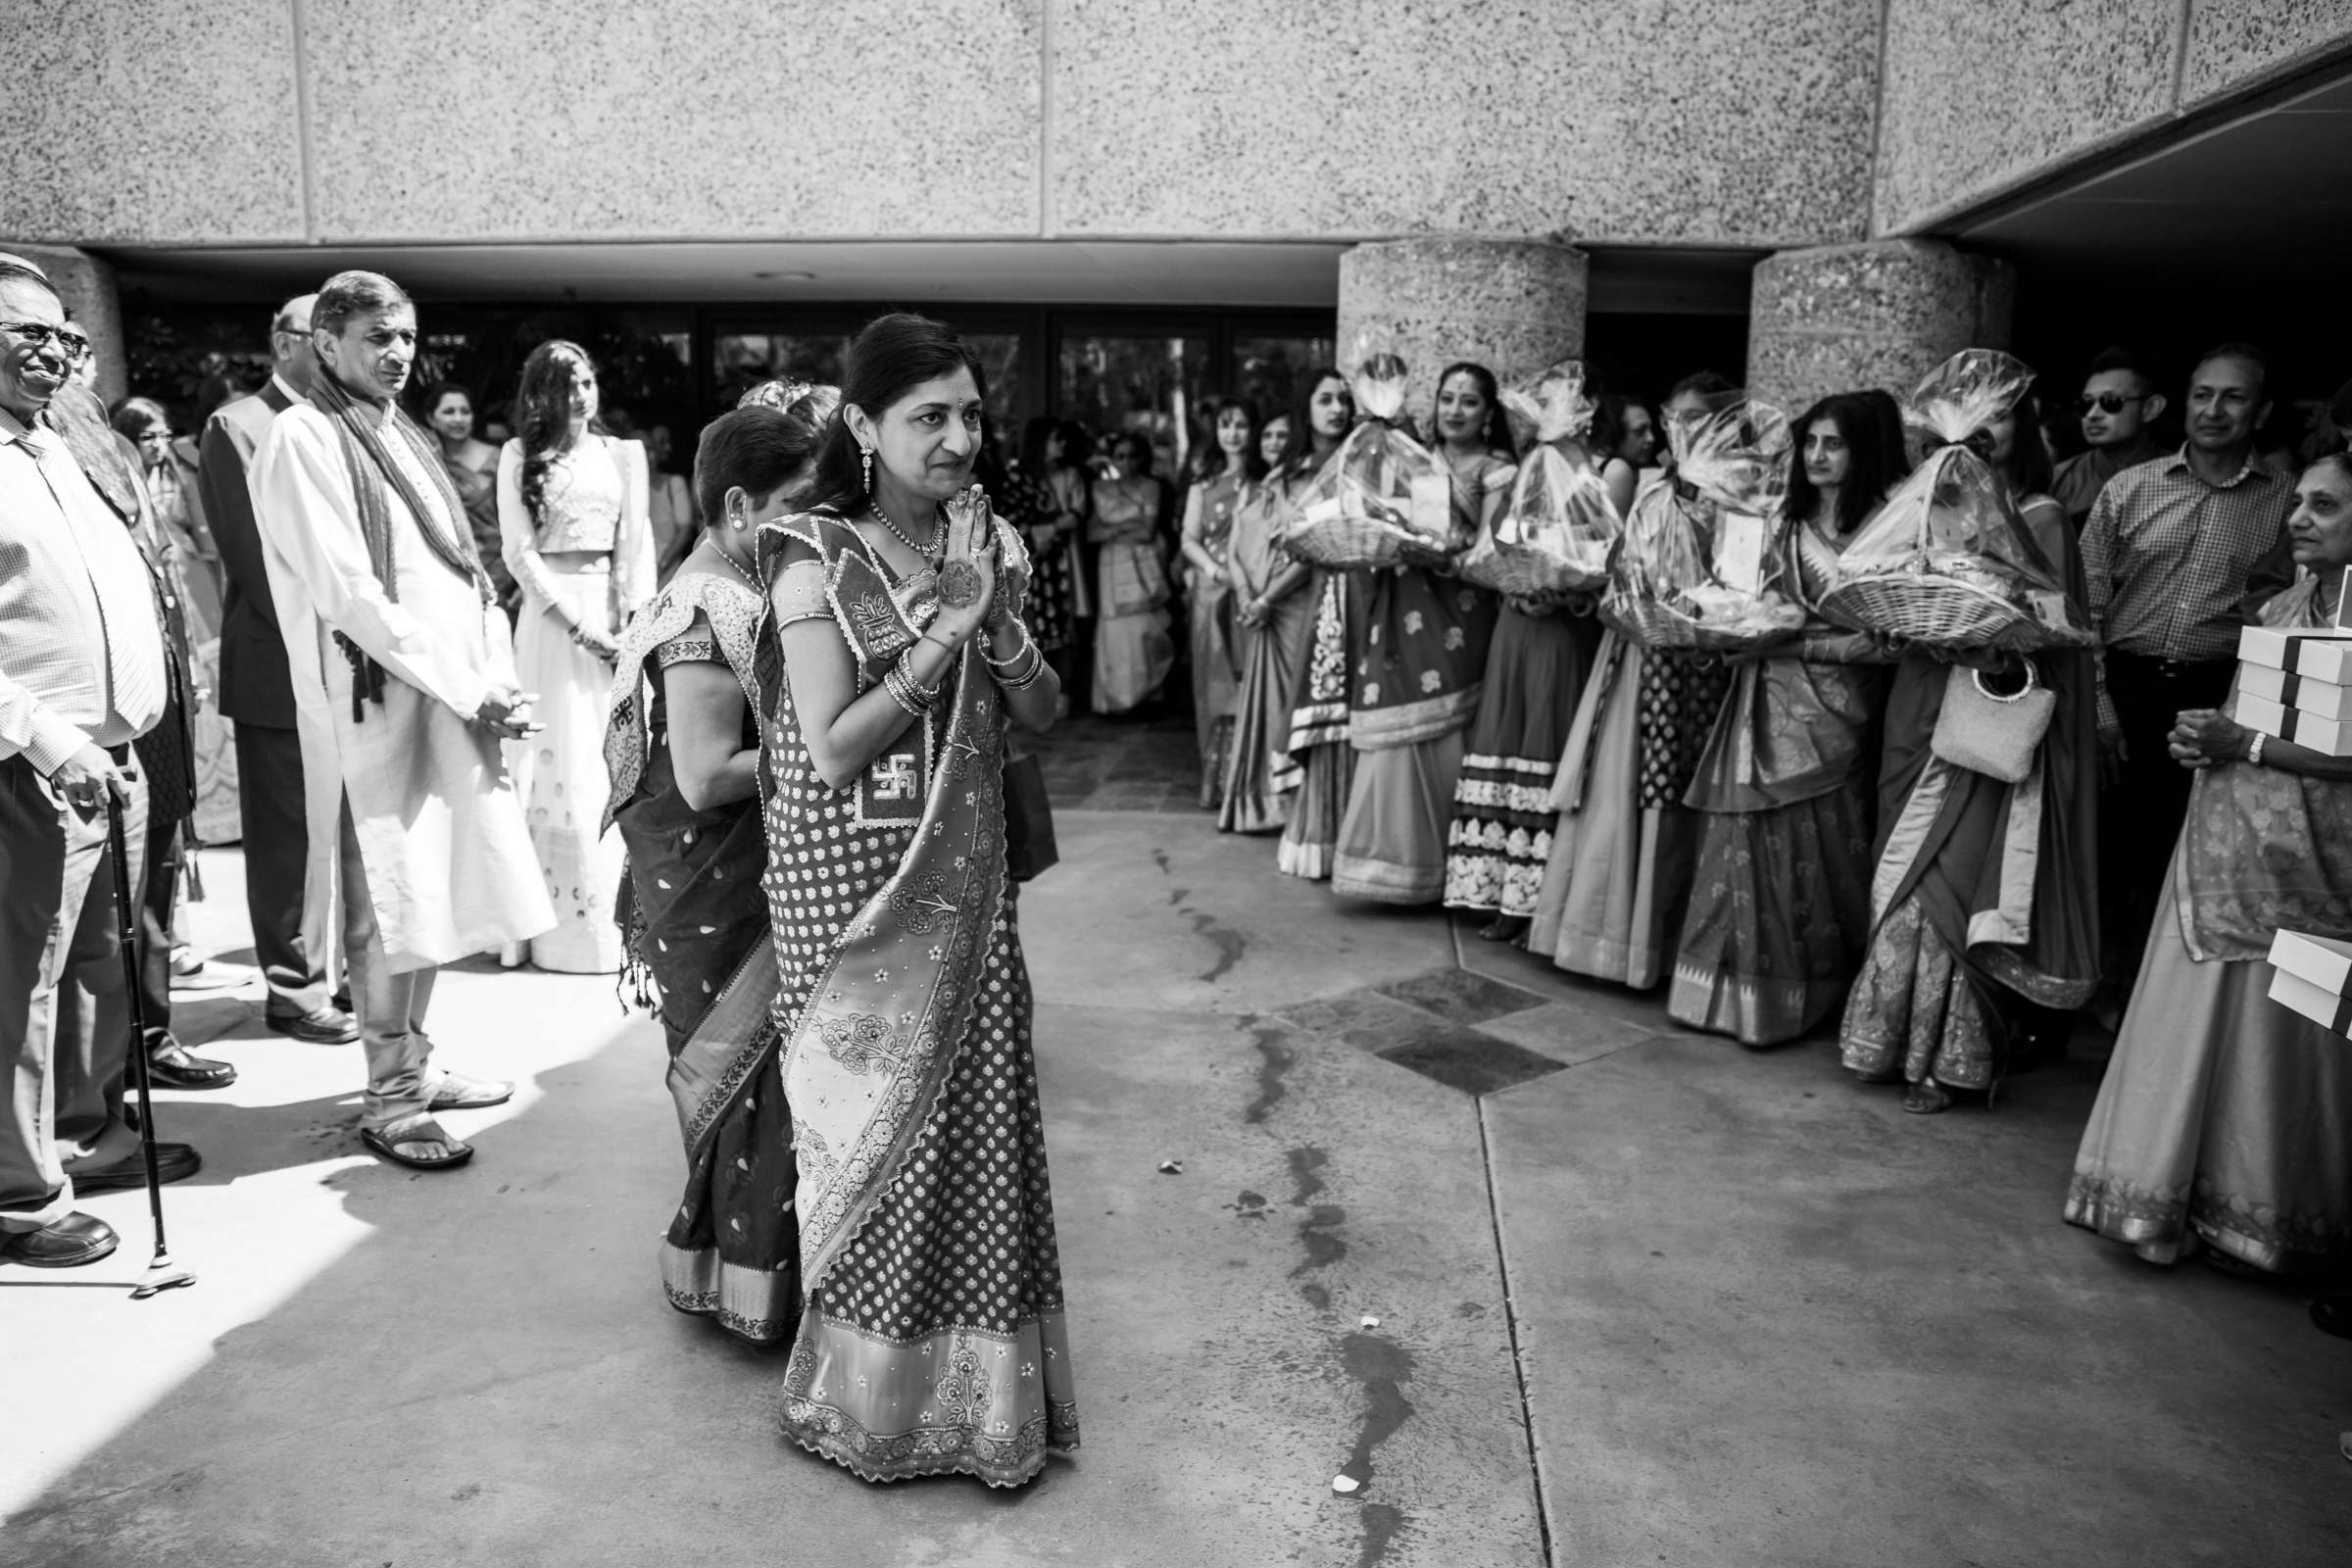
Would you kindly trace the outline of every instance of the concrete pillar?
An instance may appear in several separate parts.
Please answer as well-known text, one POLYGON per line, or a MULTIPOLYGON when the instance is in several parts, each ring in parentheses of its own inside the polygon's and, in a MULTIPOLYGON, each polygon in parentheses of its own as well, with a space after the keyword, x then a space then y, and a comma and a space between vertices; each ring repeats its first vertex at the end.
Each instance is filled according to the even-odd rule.
POLYGON ((1549 241, 1463 238, 1424 238, 1366 243, 1342 255, 1340 267, 1337 348, 1345 369, 1359 328, 1383 332, 1409 365, 1414 382, 1406 411, 1425 423, 1434 405, 1437 374, 1446 364, 1463 359, 1485 364, 1505 385, 1584 349, 1589 259, 1574 247, 1549 241))
POLYGON ((115 278, 111 264, 77 249, 50 244, 24 243, 0 237, 0 252, 19 257, 43 270, 62 295, 69 318, 90 338, 94 346, 95 389, 110 404, 127 392, 126 350, 115 278))
POLYGON ((1829 393, 1878 387, 1905 396, 1932 368, 1964 347, 2008 348, 2015 296, 2015 272, 2009 264, 1924 239, 1895 239, 1784 252, 1758 263, 1752 273, 1747 386, 1756 397, 1782 407, 1792 416, 1829 393))

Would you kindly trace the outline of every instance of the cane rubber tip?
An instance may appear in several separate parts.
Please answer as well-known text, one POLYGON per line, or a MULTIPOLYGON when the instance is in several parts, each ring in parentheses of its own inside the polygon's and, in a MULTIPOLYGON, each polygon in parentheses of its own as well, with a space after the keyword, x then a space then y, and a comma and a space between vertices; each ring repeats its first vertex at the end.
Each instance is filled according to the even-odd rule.
POLYGON ((145 1299, 166 1290, 191 1286, 195 1283, 195 1276, 188 1270, 159 1263, 149 1269, 147 1277, 130 1292, 130 1299, 145 1299))

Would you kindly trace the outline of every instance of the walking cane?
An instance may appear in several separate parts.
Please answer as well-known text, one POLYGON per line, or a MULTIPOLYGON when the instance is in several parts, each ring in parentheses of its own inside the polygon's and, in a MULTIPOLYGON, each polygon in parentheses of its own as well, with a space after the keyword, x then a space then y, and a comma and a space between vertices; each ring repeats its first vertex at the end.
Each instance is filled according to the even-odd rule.
POLYGON ((126 840, 122 804, 110 787, 105 790, 122 958, 130 1019, 130 1056, 135 1066, 140 1132, 155 1242, 154 1255, 141 1281, 131 1292, 131 1299, 144 1299, 166 1290, 194 1284, 194 1274, 172 1263, 167 1249, 152 1101, 145 1011, 136 943, 135 916, 127 865, 126 840))

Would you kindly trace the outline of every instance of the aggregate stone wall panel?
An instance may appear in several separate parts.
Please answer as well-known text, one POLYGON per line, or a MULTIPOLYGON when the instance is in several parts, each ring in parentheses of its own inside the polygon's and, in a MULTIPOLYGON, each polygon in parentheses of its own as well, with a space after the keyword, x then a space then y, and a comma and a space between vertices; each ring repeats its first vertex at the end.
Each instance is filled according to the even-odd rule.
POLYGON ((1747 378, 1752 393, 1794 416, 1820 396, 1874 386, 1906 396, 1930 369, 1964 347, 2008 348, 2014 310, 2015 272, 2008 264, 1934 242, 1904 239, 1783 253, 1758 264, 1753 276, 1747 378))
POLYGON ((2189 36, 2180 87, 2180 108, 2187 109, 2252 85, 2263 78, 2328 54, 2352 49, 2352 4, 2344 0, 2193 0, 2189 36))
POLYGON ((1942 215, 1999 191, 2042 170, 2104 146, 2170 115, 2184 8, 2182 0, 2007 0, 2000 4, 1961 4, 1948 0, 1888 0, 1886 21, 1885 66, 1874 231, 1880 234, 1913 233, 1942 215))
POLYGON ((1370 332, 1404 359, 1412 374, 1407 412, 1425 417, 1434 405, 1437 375, 1446 364, 1464 359, 1486 365, 1506 384, 1583 350, 1589 260, 1573 247, 1542 242, 1430 238, 1361 244, 1341 258, 1337 326, 1339 355, 1348 369, 1360 332, 1370 332))
POLYGON ((207 0, 195 6, 139 0, 7 0, 0 4, 0 43, 8 62, 9 87, 0 93, 0 234, 71 245, 150 242, 281 242, 303 238, 300 137, 291 27, 287 0, 207 0))
POLYGON ((312 89, 317 219, 321 240, 1004 236, 1038 232, 1041 0, 787 0, 485 6, 474 0, 304 0, 312 89))
POLYGON ((1569 235, 1586 242, 1779 246, 1857 238, 1865 231, 1880 0, 1785 0, 1772 6, 1663 0, 1054 0, 1049 128, 1054 233, 1363 238, 1440 232, 1569 235))

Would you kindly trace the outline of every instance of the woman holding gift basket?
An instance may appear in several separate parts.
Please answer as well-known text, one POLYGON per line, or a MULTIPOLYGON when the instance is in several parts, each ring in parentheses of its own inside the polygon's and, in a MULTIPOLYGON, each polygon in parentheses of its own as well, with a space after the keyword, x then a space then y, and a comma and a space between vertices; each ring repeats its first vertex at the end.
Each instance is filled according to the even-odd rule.
POLYGON ((1313 569, 1294 559, 1276 543, 1297 494, 1342 439, 1351 410, 1345 380, 1326 368, 1301 378, 1297 409, 1268 420, 1267 431, 1282 434, 1264 479, 1248 486, 1235 512, 1227 567, 1241 675, 1218 823, 1223 832, 1262 833, 1286 828, 1302 775, 1291 750, 1297 682, 1306 665, 1316 622, 1320 584, 1313 569))
MULTIPOLYGON (((2352 941, 2352 761, 2253 732, 2218 710, 2184 710, 2171 736, 2172 757, 2197 773, 2146 955, 2075 1165, 2064 1215, 2163 1264, 2199 1251, 2224 1271, 2301 1276, 2341 1271, 2352 1256, 2352 1052, 2328 1028, 2270 999, 2272 936, 2280 930, 2352 941)), ((2302 630, 2339 625, 2345 572, 2352 564, 2352 458, 2340 453, 2318 460, 2302 474, 2287 530, 2296 564, 2311 575, 2265 605, 2262 625, 2302 630)))
POLYGON ((1031 1036, 1032 1000, 1005 865, 1003 761, 1008 721, 1041 730, 1054 719, 1059 684, 1024 626, 1026 556, 1018 536, 967 483, 979 445, 985 379, 976 352, 940 322, 898 314, 868 323, 845 355, 842 399, 818 454, 811 509, 764 524, 757 538, 783 679, 763 689, 761 777, 779 990, 774 1012, 793 1131, 803 1304, 784 1379, 781 1428, 790 1439, 871 1481, 958 1472, 1004 1487, 1024 1483, 1078 1437, 1031 1036))
POLYGON ((1548 804, 1557 762, 1600 631, 1592 613, 1619 527, 1604 474, 1585 437, 1594 415, 1581 363, 1570 359, 1501 395, 1506 408, 1533 428, 1534 444, 1516 471, 1508 503, 1461 561, 1462 579, 1503 597, 1487 662, 1483 693, 1456 786, 1446 863, 1446 906, 1494 917, 1479 932, 1486 940, 1512 940, 1524 933, 1535 910, 1557 813, 1548 804))
MULTIPOLYGON (((1686 802, 1705 818, 1697 870, 1667 1001, 1675 1020, 1757 1047, 1798 1038, 1841 1005, 1867 941, 1878 722, 1892 655, 1886 641, 1815 619, 1808 620, 1795 642, 1736 665, 1732 694, 1715 724, 1686 802)), ((1827 587, 1839 557, 1907 467, 1898 440, 1890 444, 1870 399, 1858 393, 1824 398, 1797 420, 1787 503, 1786 571, 1802 601, 1813 603, 1827 587)))
MULTIPOLYGON (((1408 526, 1431 525, 1439 536, 1407 542, 1395 564, 1368 572, 1349 605, 1348 646, 1354 657, 1348 702, 1348 741, 1357 758, 1335 847, 1332 879, 1337 894, 1397 905, 1435 904, 1445 893, 1448 830, 1467 730, 1477 713, 1496 609, 1493 595, 1450 575, 1448 556, 1490 525, 1506 498, 1516 465, 1494 375, 1483 366, 1457 362, 1441 372, 1436 403, 1438 484, 1423 486, 1438 504, 1406 513, 1408 526)), ((1404 456, 1409 436, 1393 429, 1382 432, 1389 462, 1404 456)), ((1378 403, 1359 390, 1373 416, 1355 435, 1368 435, 1383 419, 1378 403)), ((1409 488, 1398 497, 1410 505, 1422 499, 1409 488)), ((1422 462, 1431 455, 1412 444, 1422 462)))
POLYGON ((1323 475, 1332 471, 1358 411, 1351 384, 1333 370, 1307 377, 1310 392, 1300 417, 1295 417, 1282 472, 1297 479, 1274 517, 1278 550, 1293 560, 1319 565, 1305 593, 1311 607, 1309 626, 1291 673, 1292 708, 1285 753, 1296 781, 1277 856, 1278 871, 1313 880, 1329 878, 1337 836, 1352 777, 1354 752, 1348 742, 1348 706, 1351 653, 1348 642, 1351 599, 1362 591, 1361 574, 1319 556, 1300 556, 1306 506, 1316 506, 1319 526, 1341 518, 1338 501, 1323 486, 1323 475))
POLYGON ((2095 713, 2079 551, 2060 506, 2046 494, 2050 466, 2037 432, 2031 369, 2004 354, 1971 349, 1935 370, 1911 398, 1906 419, 1941 446, 1929 454, 1840 557, 1819 608, 1834 622, 1901 638, 1910 644, 1889 690, 1882 760, 1871 940, 1843 1014, 1843 1063, 1866 1082, 1905 1082, 1904 1109, 1927 1114, 1947 1109, 1959 1090, 1991 1095, 2020 1039, 2048 1013, 2082 1005, 2097 981, 2095 713))
POLYGON ((1564 745, 1549 803, 1559 813, 1528 935, 1529 948, 1564 969, 1644 990, 1658 985, 1675 951, 1694 869, 1700 823, 1682 803, 1731 681, 1722 654, 1782 639, 1802 622, 1802 611, 1765 579, 1764 521, 1787 475, 1786 416, 1746 402, 1720 377, 1703 372, 1677 384, 1665 407, 1671 468, 1639 496, 1614 555, 1602 611, 1608 625, 1564 745), (1729 588, 1715 547, 1736 537, 1742 554, 1729 588), (1718 529, 1719 514, 1745 519, 1737 530, 1718 529))

